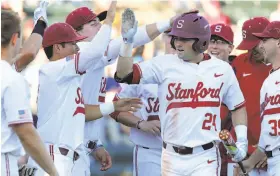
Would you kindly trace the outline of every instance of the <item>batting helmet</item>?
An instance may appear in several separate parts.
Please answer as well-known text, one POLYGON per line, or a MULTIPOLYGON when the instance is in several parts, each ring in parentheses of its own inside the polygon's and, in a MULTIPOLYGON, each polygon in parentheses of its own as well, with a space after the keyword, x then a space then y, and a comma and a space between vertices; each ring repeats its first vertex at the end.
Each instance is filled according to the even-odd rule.
POLYGON ((195 41, 192 47, 195 52, 202 53, 207 49, 210 41, 211 33, 210 27, 208 22, 204 17, 199 15, 197 10, 196 12, 185 13, 183 14, 174 21, 171 32, 168 34, 172 36, 171 42, 171 46, 175 49, 176 49, 174 43, 175 38, 173 37, 179 37, 189 39, 195 39, 195 41))
POLYGON ((54 23, 54 24, 48 27, 45 31, 43 39, 43 48, 45 48, 52 45, 67 42, 73 42, 82 40, 86 38, 85 36, 82 36, 76 33, 76 32, 69 24, 65 23, 54 23))

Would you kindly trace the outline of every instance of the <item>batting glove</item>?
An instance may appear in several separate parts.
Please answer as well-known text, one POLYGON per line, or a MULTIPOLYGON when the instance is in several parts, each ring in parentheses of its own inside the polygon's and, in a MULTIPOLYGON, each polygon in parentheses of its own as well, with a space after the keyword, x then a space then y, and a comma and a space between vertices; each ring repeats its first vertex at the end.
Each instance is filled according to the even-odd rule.
POLYGON ((133 43, 133 38, 137 31, 138 21, 136 21, 134 13, 131 9, 127 8, 122 14, 122 27, 121 31, 123 39, 125 43, 133 43))
POLYGON ((241 138, 237 140, 236 145, 236 146, 238 150, 237 152, 232 159, 233 161, 238 162, 242 161, 247 155, 248 147, 248 140, 244 138, 241 138))
POLYGON ((47 14, 47 7, 49 3, 48 0, 42 0, 39 5, 40 6, 36 8, 34 12, 34 24, 35 26, 37 22, 42 16, 46 24, 48 23, 47 14))
POLYGON ((32 167, 25 165, 23 165, 19 167, 19 176, 35 176, 35 174, 37 170, 37 168, 36 167, 32 167))

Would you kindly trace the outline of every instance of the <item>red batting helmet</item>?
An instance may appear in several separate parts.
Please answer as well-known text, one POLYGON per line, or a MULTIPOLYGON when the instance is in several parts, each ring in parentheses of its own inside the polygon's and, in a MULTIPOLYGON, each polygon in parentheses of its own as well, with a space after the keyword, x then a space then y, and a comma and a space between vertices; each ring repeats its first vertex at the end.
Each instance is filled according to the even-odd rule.
POLYGON ((65 23, 54 23, 54 24, 48 27, 45 31, 43 39, 43 48, 45 48, 52 45, 67 42, 73 42, 82 40, 86 38, 85 36, 82 36, 76 33, 76 32, 69 24, 65 23))
POLYGON ((211 33, 210 27, 208 22, 204 17, 199 15, 197 11, 195 12, 185 13, 183 14, 174 21, 171 32, 168 34, 171 35, 173 39, 171 41, 171 45, 175 50, 174 41, 174 37, 179 37, 189 39, 194 39, 196 40, 193 45, 192 47, 194 51, 201 53, 207 50, 210 41, 211 33))
POLYGON ((107 11, 104 11, 99 14, 98 15, 94 13, 87 7, 80 7, 73 11, 68 15, 66 19, 66 23, 70 24, 74 29, 75 29, 93 20, 97 17, 98 17, 100 21, 102 21, 106 18, 107 14, 107 11))
POLYGON ((263 32, 263 31, 269 23, 269 21, 267 18, 263 17, 254 17, 256 18, 252 18, 244 22, 242 28, 242 35, 243 39, 242 41, 237 48, 237 49, 244 50, 250 50, 252 49, 259 44, 260 40, 252 34, 255 33, 259 33, 263 32))
POLYGON ((232 44, 233 44, 233 40, 234 36, 233 32, 230 26, 227 25, 222 23, 219 23, 211 25, 211 35, 215 35, 220 37, 227 41, 228 42, 232 44))

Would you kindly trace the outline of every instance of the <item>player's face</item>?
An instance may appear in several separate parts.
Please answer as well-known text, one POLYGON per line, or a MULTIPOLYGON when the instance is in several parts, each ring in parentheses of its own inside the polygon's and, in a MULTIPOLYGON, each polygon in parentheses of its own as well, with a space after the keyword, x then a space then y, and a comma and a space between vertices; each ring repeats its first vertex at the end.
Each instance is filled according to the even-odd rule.
POLYGON ((91 41, 98 32, 100 29, 102 25, 100 22, 99 18, 96 17, 95 19, 86 24, 84 24, 82 30, 77 31, 77 33, 83 36, 84 36, 88 37, 84 40, 89 41, 91 41))
POLYGON ((197 54, 193 51, 192 46, 195 41, 194 39, 186 39, 178 37, 175 37, 174 44, 176 49, 176 53, 180 59, 182 59, 188 61, 192 60, 193 56, 194 56, 197 54))
POLYGON ((233 45, 229 44, 226 42, 222 40, 216 39, 211 39, 209 45, 208 49, 208 53, 215 56, 219 59, 226 61, 228 60, 229 55, 232 51, 233 49, 233 45))
POLYGON ((79 48, 76 43, 77 42, 68 42, 70 43, 58 44, 56 52, 57 51, 61 57, 65 57, 75 54, 77 54, 79 50, 79 48))
POLYGON ((277 54, 277 47, 279 42, 279 38, 277 41, 277 39, 269 38, 263 38, 261 42, 260 43, 260 48, 263 52, 264 60, 265 63, 271 63, 272 61, 271 59, 275 58, 275 57, 277 54))
POLYGON ((253 53, 251 55, 252 59, 253 59, 258 62, 263 62, 264 61, 264 57, 263 52, 260 46, 260 42, 256 47, 253 48, 251 52, 253 53))

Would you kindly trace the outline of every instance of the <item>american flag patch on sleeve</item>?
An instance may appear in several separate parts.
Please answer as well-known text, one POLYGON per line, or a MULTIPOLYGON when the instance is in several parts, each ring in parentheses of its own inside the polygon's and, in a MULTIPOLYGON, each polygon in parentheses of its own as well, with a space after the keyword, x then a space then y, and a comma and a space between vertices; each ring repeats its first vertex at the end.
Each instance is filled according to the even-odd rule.
POLYGON ((29 118, 30 115, 28 110, 19 110, 18 113, 20 119, 25 119, 29 118))

